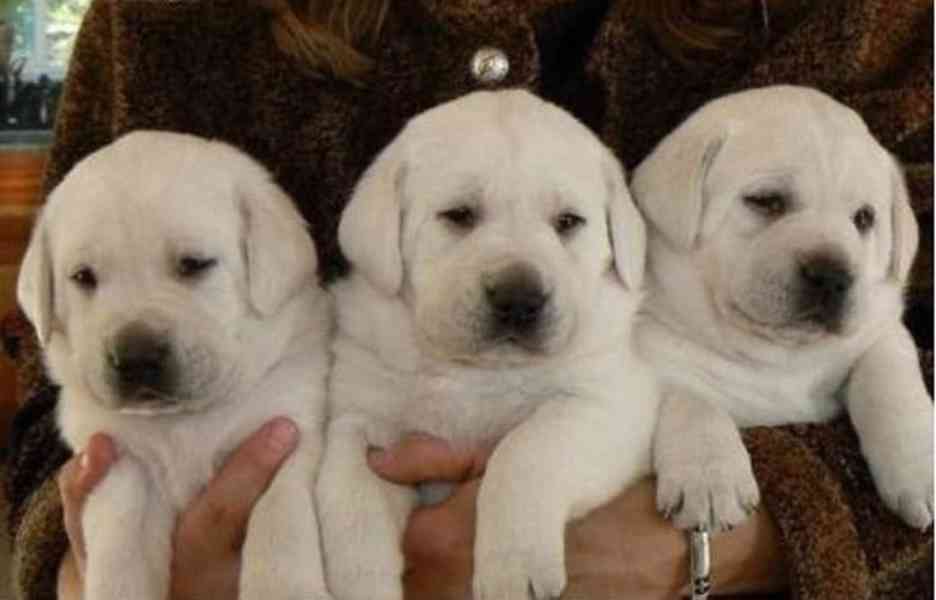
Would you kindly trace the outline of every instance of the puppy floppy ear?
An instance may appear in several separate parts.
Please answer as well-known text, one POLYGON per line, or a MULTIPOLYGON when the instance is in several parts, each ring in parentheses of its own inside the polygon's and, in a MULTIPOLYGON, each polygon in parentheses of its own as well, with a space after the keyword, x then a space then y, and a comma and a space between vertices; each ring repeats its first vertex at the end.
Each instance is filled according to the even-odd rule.
POLYGON ((251 170, 246 180, 240 183, 240 205, 244 226, 244 253, 246 258, 248 291, 252 306, 263 316, 275 315, 285 302, 317 276, 317 256, 315 246, 302 217, 295 207, 291 199, 270 177, 264 170, 251 170))
POLYGON ((642 287, 646 262, 647 242, 646 227, 642 217, 636 207, 627 186, 621 165, 614 157, 610 157, 603 166, 608 196, 607 215, 609 234, 611 241, 616 272, 628 290, 636 291, 642 287))
POLYGON ((45 346, 50 339, 53 319, 53 301, 54 293, 52 264, 47 229, 47 219, 44 212, 35 224, 26 253, 21 265, 17 283, 17 300, 35 329, 41 345, 45 346))
POLYGON ((889 275, 901 283, 907 281, 919 243, 919 236, 918 225, 910 205, 908 191, 902 170, 896 159, 890 156, 891 170, 892 204, 891 208, 892 238, 891 258, 889 275))
POLYGON ((402 214, 402 192, 408 166, 399 157, 401 151, 396 144, 391 144, 377 158, 361 177, 339 223, 338 236, 340 247, 354 269, 358 269, 369 282, 386 295, 396 296, 402 287, 403 273, 403 262, 400 244, 400 234, 402 214))
POLYGON ((691 250, 698 238, 707 204, 704 187, 708 173, 725 140, 725 135, 697 119, 690 119, 667 136, 635 170, 631 188, 637 203, 650 223, 660 231, 671 244, 683 251, 691 250))

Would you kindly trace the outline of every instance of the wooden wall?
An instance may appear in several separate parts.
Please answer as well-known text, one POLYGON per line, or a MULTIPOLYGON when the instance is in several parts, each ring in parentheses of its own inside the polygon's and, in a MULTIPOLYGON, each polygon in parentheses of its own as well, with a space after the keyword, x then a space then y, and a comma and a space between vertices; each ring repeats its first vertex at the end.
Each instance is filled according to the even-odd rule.
MULTIPOLYGON (((44 150, 7 150, 0 147, 0 315, 7 315, 15 306, 15 285, 20 262, 28 242, 30 229, 38 206, 39 187, 45 160, 44 150)), ((0 440, 5 440, 7 429, 15 407, 16 389, 15 373, 10 363, 0 351, 0 440)))

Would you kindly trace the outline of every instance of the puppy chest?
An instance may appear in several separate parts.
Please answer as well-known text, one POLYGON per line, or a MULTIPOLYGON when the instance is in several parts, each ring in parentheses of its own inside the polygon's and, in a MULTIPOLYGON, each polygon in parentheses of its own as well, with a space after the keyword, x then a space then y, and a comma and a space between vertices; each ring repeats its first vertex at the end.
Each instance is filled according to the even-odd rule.
POLYGON ((434 382, 424 386, 412 413, 418 429, 427 430, 444 437, 457 445, 471 445, 499 438, 525 419, 541 404, 548 400, 548 391, 540 389, 529 389, 507 385, 468 385, 463 382, 434 382))
POLYGON ((501 438, 515 426, 530 416, 542 403, 560 396, 559 392, 536 381, 501 372, 493 372, 480 376, 455 377, 447 376, 417 376, 396 379, 395 385, 360 390, 357 397, 371 396, 375 400, 364 410, 374 423, 373 437, 386 438, 378 441, 389 444, 400 436, 410 432, 425 432, 445 439, 457 446, 475 446, 501 438))
POLYGON ((708 398, 729 413, 740 426, 780 425, 790 423, 826 421, 840 412, 841 404, 837 393, 844 377, 836 373, 823 373, 764 370, 738 366, 720 370, 710 363, 706 371, 683 370, 681 374, 683 385, 688 384, 689 389, 703 391, 708 398))

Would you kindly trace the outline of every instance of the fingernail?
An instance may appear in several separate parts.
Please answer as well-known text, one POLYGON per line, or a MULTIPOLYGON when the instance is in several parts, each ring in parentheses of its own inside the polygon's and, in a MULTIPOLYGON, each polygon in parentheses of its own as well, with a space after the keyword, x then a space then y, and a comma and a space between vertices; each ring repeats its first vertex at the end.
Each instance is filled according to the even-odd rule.
POLYGON ((82 472, 87 471, 90 465, 90 460, 88 454, 83 451, 79 453, 79 467, 82 472))
POLYGON ((298 436, 298 430, 294 423, 287 419, 283 418, 278 418, 270 424, 267 434, 267 444, 270 449, 278 453, 284 453, 292 449, 298 436))

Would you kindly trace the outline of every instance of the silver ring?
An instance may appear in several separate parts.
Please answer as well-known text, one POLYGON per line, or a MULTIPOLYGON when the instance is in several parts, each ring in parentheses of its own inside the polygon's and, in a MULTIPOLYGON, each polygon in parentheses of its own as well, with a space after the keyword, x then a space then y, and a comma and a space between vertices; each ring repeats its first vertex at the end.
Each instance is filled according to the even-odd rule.
POLYGON ((692 600, 707 600, 711 589, 710 564, 710 553, 709 530, 704 526, 698 526, 688 532, 690 551, 690 588, 692 600))

